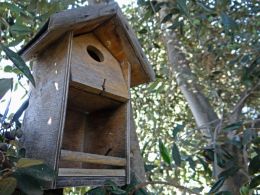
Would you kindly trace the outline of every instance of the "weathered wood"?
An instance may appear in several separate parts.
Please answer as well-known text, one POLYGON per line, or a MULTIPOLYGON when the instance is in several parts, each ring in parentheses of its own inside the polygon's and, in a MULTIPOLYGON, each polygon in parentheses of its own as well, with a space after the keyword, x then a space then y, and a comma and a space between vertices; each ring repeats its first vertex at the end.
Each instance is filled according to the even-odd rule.
POLYGON ((122 158, 107 156, 94 154, 79 152, 65 150, 61 150, 61 154, 60 159, 65 161, 69 161, 84 162, 98 164, 112 165, 119 166, 126 166, 126 159, 122 158))
POLYGON ((58 177, 57 180, 56 184, 57 188, 67 187, 84 186, 103 186, 105 182, 105 181, 109 180, 113 181, 116 185, 121 186, 125 185, 125 177, 110 177, 106 176, 98 177, 92 176, 86 177, 82 176, 80 177, 58 177))
MULTIPOLYGON (((88 114, 87 119, 87 123, 85 133, 85 138, 84 142, 85 144, 84 148, 84 152, 88 153, 92 153, 102 155, 107 155, 117 157, 126 158, 126 152, 125 148, 126 140, 125 134, 126 130, 126 103, 114 109, 110 109, 102 110, 91 113, 88 114), (98 141, 96 140, 98 137, 98 141)), ((113 166, 105 165, 96 165, 87 163, 83 163, 83 168, 113 168, 113 166)))
POLYGON ((124 80, 120 66, 118 62, 104 46, 100 42, 92 33, 79 36, 73 38, 71 70, 72 78, 73 83, 81 89, 91 93, 100 94, 102 93, 102 96, 108 97, 115 100, 123 102, 127 101, 128 97, 128 89, 124 80), (102 57, 101 61, 94 60, 88 52, 87 49, 89 47, 96 49, 96 55, 98 58, 99 52, 102 57))
MULTIPOLYGON (((128 24, 121 12, 119 6, 115 3, 111 4, 98 6, 90 6, 82 8, 68 10, 52 15, 49 20, 34 38, 19 52, 23 57, 24 59, 28 60, 36 56, 56 40, 64 34, 64 32, 73 31, 75 36, 88 33, 97 29, 104 29, 100 31, 106 31, 110 33, 104 36, 108 36, 112 39, 102 43, 106 46, 109 41, 113 45, 112 49, 120 52, 121 49, 116 49, 116 44, 115 40, 119 40, 123 41, 119 44, 119 48, 124 44, 128 47, 129 51, 125 55, 132 64, 132 73, 131 86, 136 86, 136 85, 148 82, 154 79, 154 73, 149 63, 144 54, 140 45, 131 28, 128 24), (117 26, 105 24, 109 21, 117 26), (111 33, 114 31, 120 33, 111 33)), ((105 37, 99 36, 99 39, 101 40, 105 37)))
MULTIPOLYGON (((65 150, 70 150, 74 151, 83 152, 84 148, 84 142, 85 128, 86 122, 85 118, 87 118, 82 113, 69 109, 67 109, 66 114, 65 126, 64 127, 62 144, 61 148, 65 150)), ((79 162, 71 162, 63 161, 62 156, 60 156, 59 165, 59 167, 70 168, 81 168, 82 166, 82 162, 78 161, 79 162)))
POLYGON ((98 176, 102 177, 109 176, 124 177, 125 175, 125 170, 123 169, 82 169, 64 168, 60 168, 58 172, 58 176, 62 176, 75 177, 80 176, 78 177, 85 176, 98 176))
POLYGON ((145 182, 146 180, 146 176, 145 172, 144 163, 141 153, 139 143, 134 120, 132 110, 131 108, 131 115, 130 119, 131 127, 130 135, 131 145, 130 156, 131 154, 131 173, 135 175, 135 176, 139 182, 145 182))
MULTIPOLYGON (((122 27, 125 34, 128 40, 128 42, 124 41, 125 44, 128 45, 127 43, 131 43, 130 44, 134 50, 136 56, 139 61, 141 66, 140 67, 144 70, 145 74, 142 75, 143 78, 141 83, 153 81, 155 79, 155 75, 151 65, 150 65, 148 60, 145 55, 139 42, 133 30, 126 20, 122 13, 120 9, 118 9, 117 14, 115 17, 117 18, 118 26, 122 27), (146 76, 146 80, 145 78, 146 76)), ((136 83, 136 85, 140 84, 140 82, 135 81, 133 76, 132 80, 131 78, 131 83, 136 83)), ((136 67, 132 67, 132 72, 135 68, 136 67)), ((133 84, 131 84, 131 86, 136 86, 133 84)), ((133 72, 132 76, 135 75, 133 72)), ((122 38, 124 38, 123 35, 122 38)), ((138 72, 135 73, 138 74, 138 72)))
MULTIPOLYGON (((130 87, 135 86, 140 83, 144 83, 150 80, 154 79, 154 75, 153 70, 146 69, 139 65, 143 62, 137 57, 137 53, 131 43, 127 35, 126 30, 122 25, 123 22, 125 26, 128 25, 124 19, 124 21, 120 21, 115 18, 120 16, 113 16, 115 17, 105 23, 94 30, 94 32, 97 37, 116 59, 121 63, 129 62, 131 65, 131 78, 130 87)), ((140 51, 143 57, 144 55, 142 50, 139 46, 139 53, 140 51)), ((144 60, 147 60, 145 56, 144 60)), ((128 27, 130 31, 130 27, 128 26, 128 27)))
POLYGON ((24 132, 22 140, 23 145, 26 149, 26 153, 27 157, 35 158, 44 160, 47 164, 55 170, 59 151, 60 137, 60 133, 63 127, 64 119, 63 115, 67 97, 66 93, 67 89, 69 66, 68 60, 69 56, 69 49, 71 34, 67 34, 59 40, 37 58, 37 60, 34 64, 33 69, 34 76, 36 83, 36 88, 32 88, 30 98, 30 103, 26 113, 25 113, 23 125, 23 132, 24 132))
POLYGON ((68 106, 70 109, 80 111, 84 113, 89 112, 89 113, 104 109, 113 109, 117 107, 122 103, 112 99, 104 97, 101 95, 93 94, 77 88, 73 83, 71 83, 69 91, 68 104, 68 106))

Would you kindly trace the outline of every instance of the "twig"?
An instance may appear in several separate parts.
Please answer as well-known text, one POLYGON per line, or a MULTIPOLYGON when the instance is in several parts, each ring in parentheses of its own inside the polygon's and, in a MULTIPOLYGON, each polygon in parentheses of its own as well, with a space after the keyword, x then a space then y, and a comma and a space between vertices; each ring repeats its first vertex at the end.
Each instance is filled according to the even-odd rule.
POLYGON ((129 193, 129 195, 133 195, 134 193, 135 192, 140 189, 148 185, 157 184, 161 184, 165 185, 172 186, 181 190, 184 191, 188 192, 192 194, 196 194, 198 195, 200 194, 188 188, 174 183, 162 181, 150 181, 148 182, 144 182, 136 185, 133 190, 129 193))

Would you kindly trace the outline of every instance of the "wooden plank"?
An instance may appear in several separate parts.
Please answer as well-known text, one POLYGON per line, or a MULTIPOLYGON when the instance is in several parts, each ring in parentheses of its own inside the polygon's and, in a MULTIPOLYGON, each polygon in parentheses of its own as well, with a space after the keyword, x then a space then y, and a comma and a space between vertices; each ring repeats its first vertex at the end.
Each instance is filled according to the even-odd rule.
POLYGON ((59 176, 70 176, 68 177, 77 176, 79 177, 84 176, 101 176, 99 177, 112 176, 121 177, 125 176, 125 170, 123 169, 82 169, 64 168, 59 168, 58 175, 59 176))
MULTIPOLYGON (((79 112, 69 109, 67 109, 66 114, 66 118, 62 139, 62 144, 61 148, 65 150, 70 150, 82 152, 84 148, 84 137, 85 133, 86 117, 85 115, 79 112)), ((60 156, 59 164, 59 168, 63 167, 66 168, 82 168, 82 162, 78 161, 79 162, 71 162, 63 161, 62 156, 60 156)))
POLYGON ((93 186, 91 187, 99 186, 103 186, 105 182, 105 181, 109 180, 114 182, 117 186, 121 186, 125 185, 125 177, 110 177, 106 176, 100 177, 91 176, 87 177, 86 176, 76 177, 63 177, 59 176, 57 179, 57 188, 71 187, 82 186, 93 186))
POLYGON ((97 6, 89 6, 81 8, 75 9, 66 10, 52 15, 40 31, 36 34, 34 38, 23 47, 19 52, 19 53, 26 61, 34 57, 43 51, 44 48, 55 41, 59 38, 65 33, 72 30, 75 31, 80 31, 73 34, 90 32, 99 25, 110 18, 115 15, 118 8, 118 6, 115 2, 114 4, 97 6))
MULTIPOLYGON (((127 38, 132 48, 134 49, 135 57, 139 60, 140 64, 140 68, 142 68, 145 73, 144 77, 146 77, 145 82, 145 83, 153 81, 155 78, 155 74, 153 70, 151 65, 146 57, 138 40, 133 30, 128 23, 123 15, 122 11, 119 8, 115 17, 117 18, 118 24, 120 26, 123 28, 123 32, 127 38)), ((134 85, 135 81, 132 77, 131 86, 134 86, 141 83, 137 83, 134 85)), ((132 70, 136 68, 134 67, 132 67, 132 70)), ((123 35, 122 38, 124 38, 123 35)))
POLYGON ((89 113, 97 111, 103 109, 113 109, 117 107, 121 104, 121 102, 113 100, 114 99, 107 98, 97 94, 89 93, 83 90, 77 88, 72 82, 70 86, 69 91, 68 107, 72 110, 76 110, 84 113, 89 112, 89 113))
POLYGON ((73 84, 84 90, 92 93, 101 94, 102 92, 102 96, 108 97, 119 101, 124 102, 128 100, 128 89, 124 80, 120 66, 118 62, 104 46, 100 42, 92 33, 90 33, 80 36, 74 37, 73 43, 72 56, 72 64, 71 71, 73 84), (87 48, 95 48, 98 57, 98 53, 101 56, 100 61, 96 60, 88 53, 87 48))
POLYGON ((43 53, 37 59, 33 66, 33 72, 36 83, 36 87, 31 89, 30 102, 25 114, 23 124, 23 136, 21 140, 26 150, 26 156, 32 158, 41 159, 45 161, 49 166, 55 170, 58 156, 60 133, 62 131, 64 120, 64 106, 66 102, 67 87, 69 71, 68 56, 70 38, 70 34, 68 33, 53 44, 43 53))
MULTIPOLYGON (((112 109, 107 109, 94 112, 88 114, 87 119, 87 123, 85 133, 85 141, 84 152, 88 153, 113 156, 117 157, 126 158, 126 152, 125 147, 126 139, 125 135, 126 129, 126 103, 116 108, 112 109)), ((114 167, 110 165, 100 165, 85 163, 83 163, 83 168, 89 168, 87 169, 93 168, 95 169, 100 168, 105 169, 114 167)))
POLYGON ((112 165, 119 166, 125 166, 126 164, 126 159, 122 158, 115 157, 109 156, 100 155, 87 153, 64 150, 61 150, 61 157, 60 155, 61 160, 68 161, 84 162, 98 164, 112 165))

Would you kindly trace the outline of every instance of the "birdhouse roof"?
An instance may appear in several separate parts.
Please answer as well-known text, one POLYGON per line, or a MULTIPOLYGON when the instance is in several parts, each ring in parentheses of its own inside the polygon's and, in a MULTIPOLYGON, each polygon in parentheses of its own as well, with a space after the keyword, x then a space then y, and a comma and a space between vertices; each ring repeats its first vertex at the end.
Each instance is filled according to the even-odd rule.
POLYGON ((74 36, 78 36, 84 34, 92 32, 112 54, 120 63, 131 63, 131 87, 154 80, 154 73, 136 37, 134 32, 124 17, 119 7, 116 3, 106 5, 97 5, 67 10, 53 14, 40 30, 31 41, 22 48, 19 53, 25 60, 29 60, 35 57, 46 49, 50 44, 55 42, 67 32, 73 32, 74 36))

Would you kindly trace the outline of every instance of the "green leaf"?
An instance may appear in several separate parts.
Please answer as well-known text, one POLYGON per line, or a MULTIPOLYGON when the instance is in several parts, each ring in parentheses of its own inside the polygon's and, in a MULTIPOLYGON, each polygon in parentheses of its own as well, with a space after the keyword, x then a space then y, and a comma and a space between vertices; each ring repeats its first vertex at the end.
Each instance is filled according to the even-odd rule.
POLYGON ((219 178, 213 185, 209 192, 208 191, 209 194, 217 192, 222 186, 224 184, 225 178, 221 177, 223 178, 219 178))
POLYGON ((250 129, 246 129, 243 133, 242 141, 243 145, 246 145, 250 143, 256 136, 256 134, 254 130, 250 129))
POLYGON ((171 165, 171 158, 168 150, 163 143, 161 139, 159 139, 159 148, 160 154, 162 157, 165 163, 168 163, 166 164, 171 165))
POLYGON ((3 45, 0 46, 2 47, 4 52, 5 52, 7 56, 21 72, 28 78, 33 85, 34 86, 35 86, 35 82, 33 77, 31 73, 29 68, 27 66, 23 60, 19 55, 3 45))
POLYGON ((20 107, 13 116, 12 121, 19 122, 19 118, 20 118, 22 114, 28 106, 29 104, 29 99, 27 99, 20 107))
POLYGON ((20 175, 27 175, 32 177, 36 179, 41 183, 43 181, 53 181, 55 177, 55 173, 50 167, 45 164, 38 164, 40 165, 29 166, 31 167, 20 168, 16 170, 16 173, 20 175))
POLYGON ((4 67, 4 72, 12 72, 13 68, 12 66, 8 65, 4 67))
POLYGON ((249 195, 250 191, 249 187, 248 187, 244 185, 244 187, 243 185, 240 189, 240 195, 249 195))
POLYGON ((186 15, 187 17, 189 14, 189 13, 187 5, 187 1, 185 0, 177 0, 177 6, 182 14, 186 15))
POLYGON ((0 195, 12 195, 15 190, 17 183, 16 179, 13 177, 6 177, 8 178, 0 179, 0 195))
POLYGON ((174 143, 173 142, 172 151, 172 157, 176 165, 176 166, 180 166, 181 164, 181 158, 179 150, 176 144, 174 143))
POLYGON ((194 160, 193 160, 191 156, 190 156, 185 160, 189 162, 190 168, 194 170, 195 172, 196 164, 194 160))
POLYGON ((105 195, 107 193, 105 189, 102 187, 99 187, 92 189, 85 194, 87 195, 105 195))
POLYGON ((214 10, 207 6, 208 5, 203 4, 203 2, 196 1, 197 6, 198 5, 206 11, 212 13, 214 13, 214 10))
POLYGON ((41 186, 39 182, 39 181, 32 177, 27 175, 22 175, 15 172, 13 175, 16 178, 17 182, 17 187, 24 193, 30 195, 42 195, 43 193, 42 187, 41 186))
POLYGON ((15 24, 11 26, 10 29, 11 33, 22 35, 28 35, 26 34, 31 33, 31 29, 26 26, 18 24, 15 24))
POLYGON ((233 123, 224 127, 223 130, 223 131, 227 131, 225 132, 236 130, 240 128, 243 124, 243 122, 242 121, 238 121, 240 122, 233 123))
POLYGON ((145 164, 145 172, 151 172, 154 168, 158 167, 155 165, 145 164))
POLYGON ((16 167, 18 168, 22 168, 38 165, 43 164, 43 161, 42 160, 38 160, 26 158, 21 158, 17 163, 16 167))
POLYGON ((250 160, 249 168, 248 166, 249 174, 250 174, 252 175, 259 172, 260 170, 260 162, 259 164, 260 160, 260 155, 255 156, 252 160, 250 160))
POLYGON ((237 26, 236 22, 230 17, 225 13, 223 11, 221 14, 221 21, 225 30, 227 31, 231 30, 232 32, 237 26))
POLYGON ((170 13, 166 15, 161 21, 161 23, 165 23, 170 20, 171 20, 172 16, 172 14, 170 13))
POLYGON ((260 175, 257 176, 253 178, 252 179, 249 185, 249 188, 252 189, 258 187, 260 184, 260 175))
POLYGON ((174 139, 176 138, 177 134, 183 130, 185 126, 183 125, 177 124, 176 128, 175 126, 174 129, 172 131, 172 135, 174 139))
POLYGON ((218 176, 220 178, 226 178, 234 175, 239 169, 239 167, 237 166, 233 166, 228 169, 221 172, 218 176))
POLYGON ((12 89, 13 81, 13 79, 0 79, 0 100, 2 99, 5 94, 8 90, 12 89))

